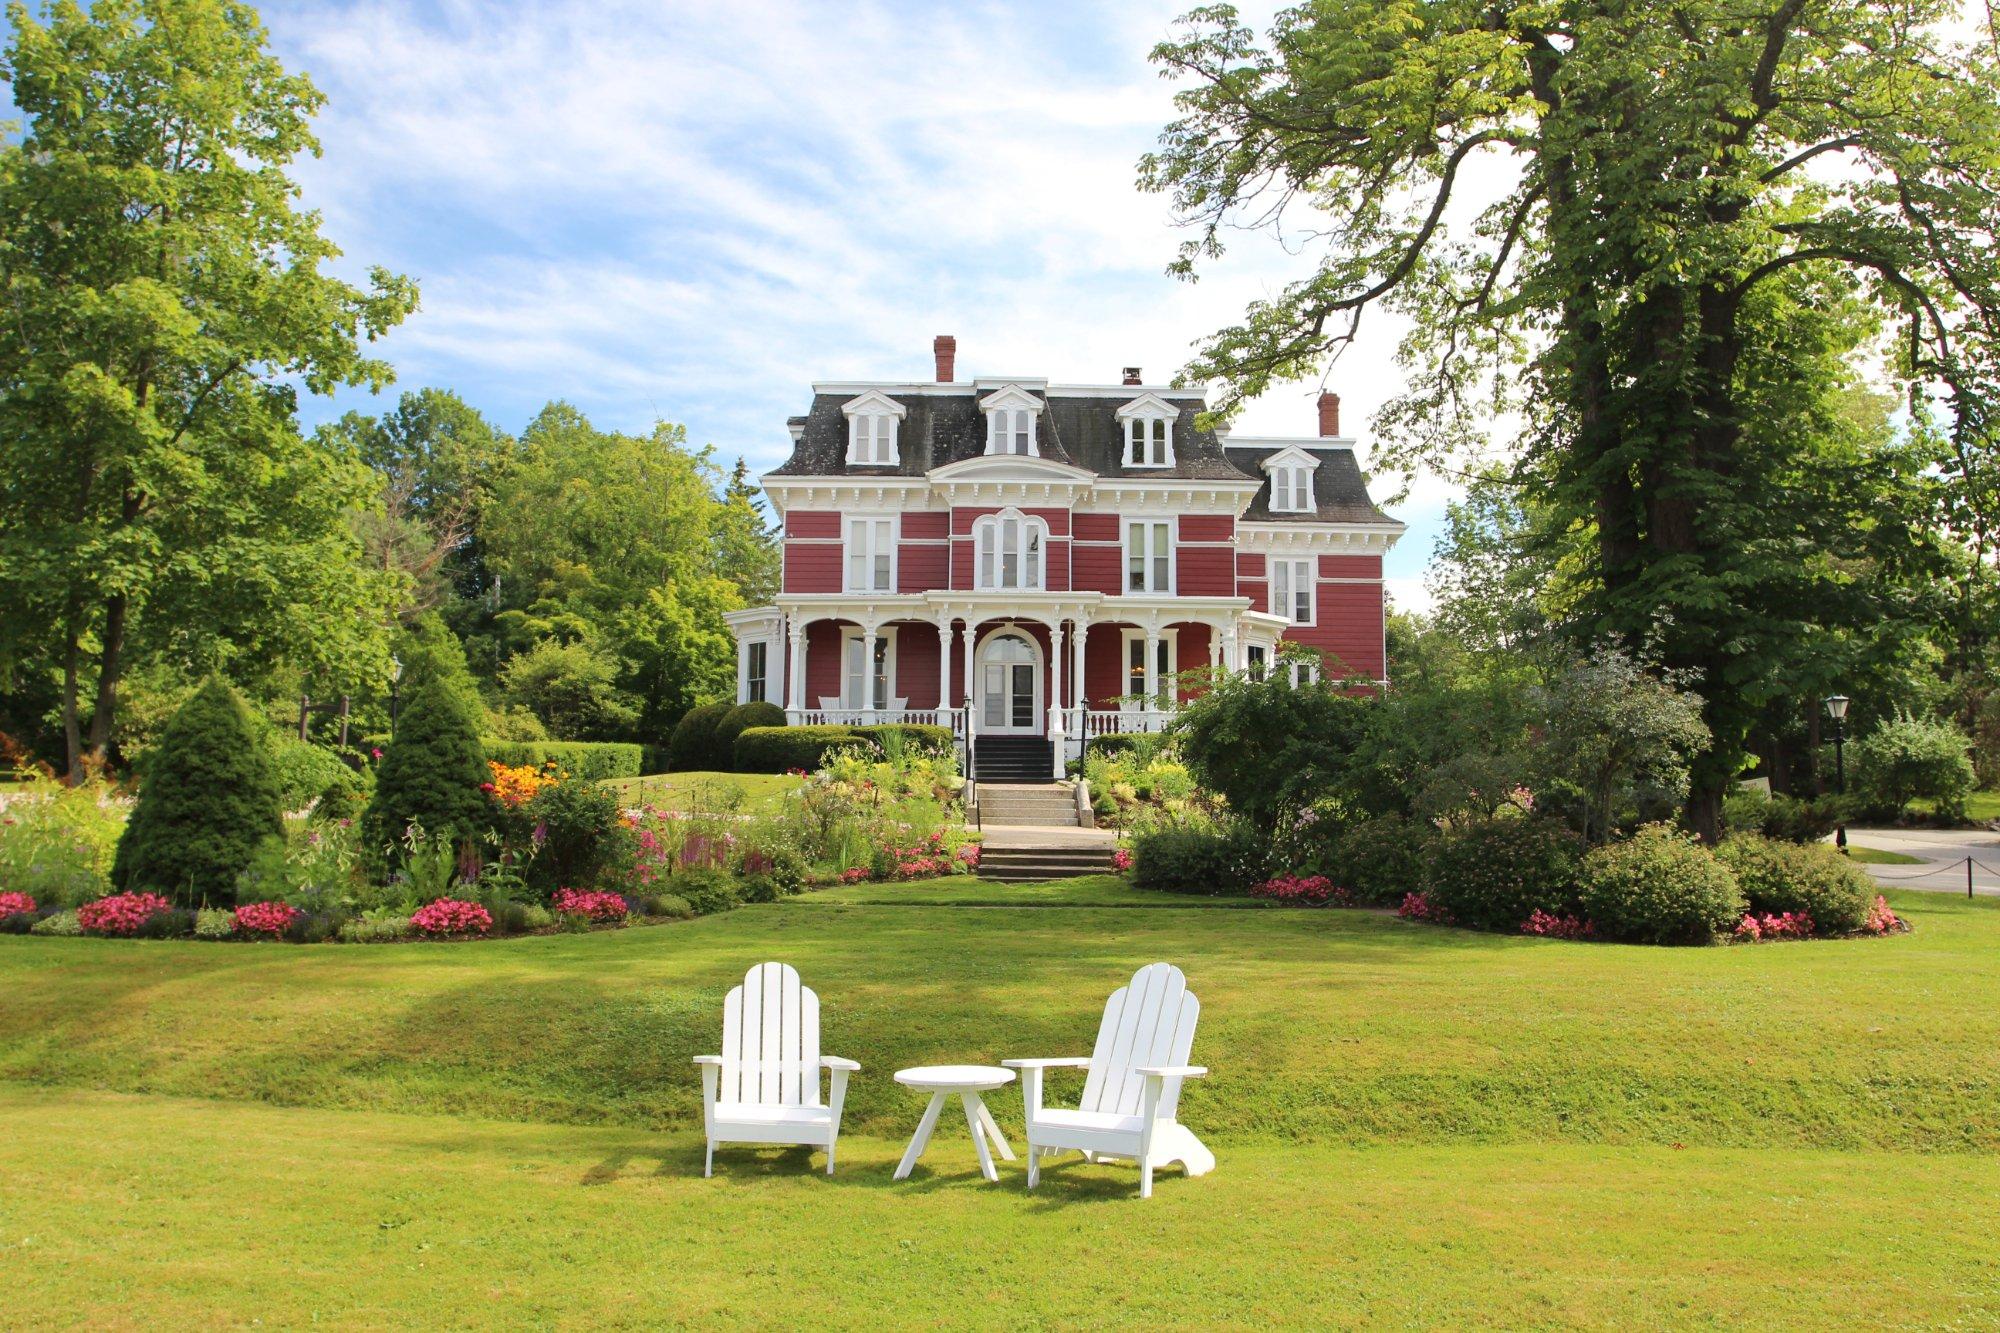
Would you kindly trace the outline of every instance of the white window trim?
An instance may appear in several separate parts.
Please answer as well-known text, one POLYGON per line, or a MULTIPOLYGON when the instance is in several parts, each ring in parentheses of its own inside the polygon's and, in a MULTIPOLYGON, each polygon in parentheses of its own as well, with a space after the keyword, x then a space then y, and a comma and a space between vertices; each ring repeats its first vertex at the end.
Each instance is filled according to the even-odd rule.
POLYGON ((986 417, 987 431, 984 453, 988 456, 1007 457, 1039 457, 1039 421, 1045 406, 1043 401, 1018 386, 1008 385, 987 396, 978 405, 986 417), (1013 428, 1016 413, 1025 413, 1027 417, 1027 451, 1025 455, 1013 451, 1011 447, 1014 430, 1006 431, 1009 448, 1004 451, 995 448, 1002 438, 1001 422, 1005 420, 1013 428))
MULTIPOLYGON (((1130 689, 1132 647, 1135 640, 1142 643, 1147 636, 1144 630, 1126 629, 1121 632, 1119 667, 1122 689, 1120 711, 1127 713, 1155 706, 1150 698, 1135 704, 1129 697, 1143 692, 1143 685, 1140 690, 1130 689)), ((1158 636, 1166 655, 1166 670, 1154 681, 1161 691, 1172 693, 1175 689, 1174 682, 1179 672, 1178 661, 1178 630, 1169 628, 1161 630, 1158 636)))
POLYGON ((1040 735, 1044 724, 1049 681, 1046 657, 1041 645, 1026 627, 1010 623, 995 627, 979 639, 974 648, 974 697, 972 705, 978 733, 984 735, 1040 735), (1024 726, 1016 726, 1010 721, 992 726, 985 721, 988 696, 986 685, 987 652, 995 641, 1010 634, 1024 641, 1033 657, 1035 680, 1033 687, 1035 704, 1030 723, 1024 726))
POLYGON ((1283 615, 1293 626, 1310 627, 1317 625, 1317 556, 1289 557, 1267 556, 1266 565, 1267 604, 1273 614, 1283 615), (1303 584, 1306 603, 1306 619, 1295 619, 1296 593, 1299 585, 1298 574, 1301 568, 1304 572, 1303 584), (1279 582, 1277 571, 1279 566, 1288 567, 1287 594, 1283 608, 1279 610, 1279 582))
POLYGON ((1264 460, 1262 466, 1269 476, 1270 498, 1269 508, 1273 514, 1299 514, 1315 512, 1316 506, 1314 484, 1318 461, 1303 449, 1293 446, 1281 450, 1264 460), (1286 502, 1281 505, 1279 501, 1282 492, 1286 502))
MULTIPOLYGON (((1177 587, 1177 521, 1172 515, 1147 517, 1130 515, 1121 517, 1120 562, 1120 596, 1173 596, 1177 587), (1132 537, 1133 526, 1143 524, 1150 528, 1156 525, 1165 525, 1168 563, 1166 588, 1135 590, 1128 585, 1133 546, 1132 537)), ((1150 549, 1147 553, 1147 570, 1150 579, 1155 555, 1150 549)))
POLYGON ((896 667, 897 631, 896 627, 883 627, 876 632, 883 655, 883 683, 884 702, 879 705, 867 700, 854 700, 849 697, 849 659, 853 649, 849 646, 865 639, 865 632, 857 626, 842 626, 839 650, 839 701, 842 712, 869 712, 886 711, 897 707, 897 697, 894 693, 897 681, 896 667))
POLYGON ((1045 591, 1049 582, 1050 540, 1049 524, 1041 518, 1028 515, 1012 506, 993 514, 984 516, 974 523, 972 531, 973 584, 976 591, 1045 591), (1004 562, 1005 551, 1000 546, 1003 521, 1019 522, 1023 544, 1019 555, 1024 573, 1027 565, 1027 543, 1031 534, 1038 532, 1040 537, 1039 568, 1037 582, 1008 585, 996 580, 1004 562), (985 577, 983 543, 987 532, 994 534, 996 581, 988 582, 985 577))
POLYGON ((1137 469, 1159 469, 1175 466, 1174 426, 1179 417, 1178 408, 1153 394, 1144 394, 1121 406, 1114 415, 1124 426, 1124 466, 1137 469), (1152 423, 1159 423, 1163 438, 1162 461, 1155 463, 1141 457, 1137 446, 1141 430, 1150 431, 1152 423))
POLYGON ((769 640, 763 639, 744 640, 742 656, 742 682, 739 689, 739 703, 770 699, 771 669, 776 656, 769 640), (760 648, 764 653, 763 690, 753 698, 752 685, 756 678, 751 666, 751 658, 760 648))
MULTIPOLYGON (((899 568, 900 522, 894 514, 850 514, 843 517, 842 540, 842 585, 845 592, 887 594, 896 592, 899 585, 899 568), (855 528, 858 523, 868 525, 865 530, 871 534, 879 530, 873 525, 887 523, 889 563, 887 587, 856 587, 852 580, 855 528)), ((868 553, 868 566, 872 574, 876 551, 870 549, 868 553)))
POLYGON ((907 415, 907 408, 879 391, 871 391, 843 404, 842 410, 848 419, 849 428, 846 461, 849 465, 868 466, 894 466, 900 462, 899 422, 907 415), (888 458, 859 458, 863 422, 872 426, 886 423, 888 458))

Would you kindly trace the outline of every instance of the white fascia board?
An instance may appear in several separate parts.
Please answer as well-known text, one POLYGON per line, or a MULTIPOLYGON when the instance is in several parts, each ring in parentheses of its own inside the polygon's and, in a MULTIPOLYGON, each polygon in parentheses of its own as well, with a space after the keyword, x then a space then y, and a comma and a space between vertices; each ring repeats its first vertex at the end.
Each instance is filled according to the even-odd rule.
POLYGON ((868 508, 892 512, 938 508, 932 501, 929 484, 924 478, 895 476, 873 477, 776 475, 766 474, 758 479, 772 508, 781 515, 792 505, 816 506, 857 510, 868 508))
POLYGON ((1385 551, 1393 547, 1407 529, 1403 523, 1365 524, 1333 522, 1291 522, 1252 520, 1237 524, 1237 543, 1240 551, 1265 552, 1305 549, 1326 553, 1385 551))
POLYGON ((970 382, 894 382, 838 381, 834 382, 815 382, 810 386, 815 395, 857 395, 873 392, 902 396, 968 396, 975 391, 970 382))
POLYGON ((1356 437, 1256 437, 1225 435, 1221 439, 1226 448, 1290 448, 1352 451, 1356 445, 1356 437))
POLYGON ((864 413, 873 414, 888 414, 900 419, 906 418, 908 409, 883 391, 872 389, 842 403, 843 414, 849 417, 864 413))

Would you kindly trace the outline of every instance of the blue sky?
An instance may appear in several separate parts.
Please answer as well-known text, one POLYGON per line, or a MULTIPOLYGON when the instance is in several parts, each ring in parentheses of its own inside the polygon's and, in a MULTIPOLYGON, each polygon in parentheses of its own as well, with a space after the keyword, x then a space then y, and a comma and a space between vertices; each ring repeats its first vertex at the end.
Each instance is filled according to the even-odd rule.
MULTIPOLYGON (((295 173, 354 277, 378 263, 419 279, 424 308, 382 345, 402 388, 449 386, 513 431, 548 399, 567 398, 605 427, 640 429, 659 416, 687 424, 691 439, 768 469, 786 453, 785 417, 804 409, 812 379, 928 377, 931 336, 957 335, 960 374, 1025 374, 1072 382, 1111 382, 1126 364, 1167 379, 1199 338, 1309 265, 1266 236, 1242 236, 1229 258, 1191 286, 1163 273, 1180 239, 1164 200, 1135 189, 1135 162, 1172 114, 1171 91, 1145 59, 1184 4, 625 3, 621 0, 551 0, 529 4, 266 3, 262 11, 281 59, 311 75, 330 101, 317 125, 325 155, 295 173)), ((1381 318, 1334 371, 1347 429, 1366 442, 1369 416, 1402 382, 1392 360, 1395 325, 1381 318)), ((1389 561, 1397 601, 1417 605, 1446 489, 1424 479, 1397 512, 1412 528, 1389 561)), ((1311 434, 1317 385, 1299 384, 1255 402, 1237 427, 1242 433, 1311 434)), ((313 420, 369 401, 353 395, 308 407, 313 420)))

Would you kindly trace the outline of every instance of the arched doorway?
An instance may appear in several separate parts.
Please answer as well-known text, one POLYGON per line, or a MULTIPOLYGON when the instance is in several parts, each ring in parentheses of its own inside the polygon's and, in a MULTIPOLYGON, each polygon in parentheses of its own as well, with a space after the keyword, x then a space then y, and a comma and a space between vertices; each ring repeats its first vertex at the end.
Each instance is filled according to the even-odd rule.
POLYGON ((1030 636, 1011 626, 992 633, 979 645, 975 678, 977 727, 981 734, 1040 734, 1040 714, 1041 652, 1030 636))

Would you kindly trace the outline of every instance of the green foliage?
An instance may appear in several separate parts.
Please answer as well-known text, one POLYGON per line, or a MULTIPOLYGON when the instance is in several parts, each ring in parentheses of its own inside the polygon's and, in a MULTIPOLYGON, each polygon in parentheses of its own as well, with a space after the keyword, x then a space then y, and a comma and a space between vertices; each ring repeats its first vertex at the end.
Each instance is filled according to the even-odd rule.
POLYGON ((674 893, 648 893, 640 899, 638 909, 644 916, 686 919, 696 915, 693 906, 684 898, 674 893))
POLYGON ((376 847, 393 847, 413 825, 448 840, 475 837, 491 825, 490 803, 480 788, 491 777, 473 718, 462 697, 446 680, 434 677, 421 683, 404 709, 396 739, 389 746, 377 773, 376 789, 366 815, 366 832, 376 847))
POLYGON ((282 803, 267 743, 235 691, 219 678, 212 678, 174 715, 151 756, 134 810, 118 846, 111 878, 121 888, 155 890, 185 905, 232 902, 237 875, 265 845, 282 841, 284 830, 282 803))
POLYGON ((517 707, 529 710, 554 735, 565 740, 619 739, 630 735, 638 722, 638 703, 617 686, 618 664, 608 651, 582 642, 561 643, 553 639, 544 639, 511 658, 501 672, 500 685, 506 700, 517 707))
POLYGON ((1623 653, 1605 650, 1592 659, 1569 664, 1540 694, 1544 734, 1535 756, 1541 777, 1535 794, 1539 807, 1561 813, 1590 843, 1605 841, 1618 826, 1669 816, 1689 792, 1690 762, 1709 740, 1700 698, 1648 672, 1623 653))
POLYGON ((1513 932, 1537 910, 1563 916, 1572 910, 1577 894, 1578 871, 1585 849, 1579 836, 1549 818, 1496 818, 1447 832, 1435 844, 1425 880, 1431 897, 1462 925, 1513 932))
POLYGON ((501 741, 489 738, 481 742, 487 760, 513 766, 541 767, 551 761, 573 779, 588 781, 636 777, 644 773, 644 747, 629 743, 607 742, 501 741))
POLYGON ((1962 817, 1965 800, 1974 787, 1974 771, 1969 755, 1971 742, 1951 723, 1901 717, 1887 720, 1852 746, 1852 756, 1856 769, 1856 786, 1870 804, 1900 815, 1913 800, 1924 799, 1934 802, 1939 813, 1951 818, 1962 817))
POLYGON ((235 933, 234 915, 232 911, 216 908, 204 908, 196 912, 193 933, 197 939, 218 940, 231 938, 235 933))
POLYGON ((1142 833, 1133 838, 1133 882, 1136 887, 1175 893, 1215 895, 1241 893, 1265 876, 1269 867, 1264 838, 1247 824, 1239 823, 1222 828, 1164 827, 1142 833))
POLYGON ((669 771, 726 771, 730 769, 729 757, 719 754, 716 748, 716 731, 721 722, 733 709, 733 704, 711 703, 691 708, 681 716, 672 733, 669 744, 669 771))
POLYGON ((543 787, 527 805, 527 817, 544 832, 544 842, 527 868, 528 883, 545 893, 560 887, 592 888, 612 869, 619 867, 630 857, 622 845, 621 804, 614 788, 587 781, 573 779, 543 787))
POLYGON ((1121 754, 1156 744, 1159 736, 1152 733, 1107 733, 1087 738, 1086 746, 1087 754, 1109 759, 1121 754))
POLYGON ((364 785, 359 776, 333 751, 312 743, 299 741, 296 737, 279 734, 272 737, 270 743, 271 759, 283 809, 288 812, 302 809, 325 792, 332 790, 359 793, 364 785))
POLYGON ((349 920, 341 924, 337 932, 337 939, 350 943, 385 943, 409 939, 414 935, 414 929, 408 915, 371 915, 349 920))
POLYGON ((1867 873, 1834 849, 1823 844, 1805 845, 1775 841, 1752 834, 1731 836, 1717 848, 1718 857, 1733 873, 1751 911, 1758 914, 1804 911, 1810 915, 1819 934, 1843 934, 1862 928, 1878 890, 1867 873))
POLYGON ((1199 785, 1227 800, 1231 808, 1268 835, 1285 808, 1337 793, 1347 785, 1369 721, 1368 701, 1321 682, 1294 685, 1287 670, 1275 670, 1259 681, 1246 675, 1226 675, 1182 708, 1171 728, 1179 754, 1199 785))
POLYGON ((791 727, 755 727, 747 729, 738 736, 735 747, 733 770, 745 773, 781 773, 793 770, 815 771, 822 765, 829 753, 864 742, 854 728, 834 725, 791 727))
POLYGON ((68 909, 43 918, 31 927, 30 933, 38 936, 82 937, 83 931, 75 909, 68 909))
POLYGON ((857 737, 872 741, 886 750, 892 745, 901 744, 912 750, 934 755, 955 753, 955 736, 951 728, 934 724, 890 723, 852 726, 852 731, 857 737))
POLYGON ((1422 890, 1429 882, 1439 834, 1430 824, 1392 813, 1357 822, 1338 832, 1332 866, 1300 866, 1327 874, 1369 903, 1394 904, 1406 893, 1422 890))
POLYGON ((675 874, 669 882, 672 893, 687 903, 691 911, 698 915, 708 915, 732 910, 741 904, 735 880, 725 871, 704 868, 683 870, 675 874))
POLYGON ((742 731, 750 727, 784 727, 787 723, 785 711, 775 703, 759 700, 735 706, 720 716, 713 726, 712 751, 719 769, 728 769, 733 765, 735 741, 742 731))
POLYGON ((1831 834, 1842 820, 1851 817, 1852 799, 1830 794, 1810 801, 1781 796, 1773 798, 1765 809, 1761 830, 1765 836, 1794 843, 1814 843, 1831 834))
POLYGON ((1578 895, 1581 910, 1600 932, 1610 938, 1657 944, 1706 944, 1735 923, 1744 911, 1744 898, 1730 869, 1708 850, 1668 825, 1654 824, 1643 827, 1628 839, 1594 848, 1583 860, 1578 895))
POLYGON ((104 782, 88 782, 72 787, 30 769, 8 786, 9 800, 0 815, 0 891, 25 892, 45 905, 76 906, 111 892, 110 870, 127 820, 125 805, 104 782))

